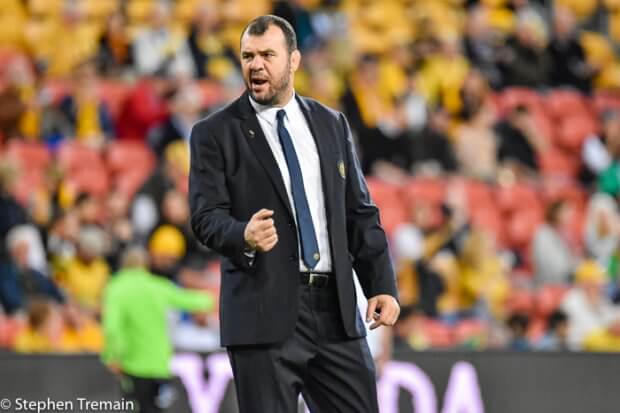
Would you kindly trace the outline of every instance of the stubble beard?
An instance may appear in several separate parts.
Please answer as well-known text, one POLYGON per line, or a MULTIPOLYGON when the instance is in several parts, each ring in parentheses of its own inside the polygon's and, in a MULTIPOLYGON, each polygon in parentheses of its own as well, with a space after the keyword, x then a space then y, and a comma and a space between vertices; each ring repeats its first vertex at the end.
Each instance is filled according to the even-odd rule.
POLYGON ((258 98, 251 89, 251 85, 249 81, 247 82, 246 87, 254 100, 258 103, 262 105, 269 106, 275 106, 281 103, 284 98, 289 86, 291 78, 290 73, 290 61, 287 65, 286 71, 281 78, 272 86, 273 93, 264 98, 258 98))

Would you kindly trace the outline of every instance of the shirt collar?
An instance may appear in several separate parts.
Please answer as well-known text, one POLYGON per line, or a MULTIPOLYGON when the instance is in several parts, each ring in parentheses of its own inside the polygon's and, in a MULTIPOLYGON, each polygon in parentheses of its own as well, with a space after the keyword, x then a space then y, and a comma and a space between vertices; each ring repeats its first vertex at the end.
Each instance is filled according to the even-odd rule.
POLYGON ((278 107, 265 105, 260 104, 254 100, 250 94, 248 94, 249 99, 251 105, 255 111, 257 115, 267 122, 270 126, 275 127, 277 120, 276 121, 277 113, 280 109, 284 109, 287 115, 290 116, 291 110, 298 109, 299 105, 297 101, 295 92, 294 91, 292 97, 286 105, 282 107, 278 107))

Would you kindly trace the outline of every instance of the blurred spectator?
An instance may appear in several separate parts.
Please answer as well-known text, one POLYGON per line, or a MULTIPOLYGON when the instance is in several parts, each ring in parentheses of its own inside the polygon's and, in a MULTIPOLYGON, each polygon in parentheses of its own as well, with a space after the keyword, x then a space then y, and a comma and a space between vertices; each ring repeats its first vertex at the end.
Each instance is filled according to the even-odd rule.
POLYGON ((46 301, 36 301, 30 304, 28 311, 28 321, 26 329, 18 335, 14 344, 14 350, 18 352, 27 353, 63 353, 70 352, 74 350, 70 344, 65 341, 63 336, 64 328, 62 314, 58 306, 46 301))
POLYGON ((549 317, 547 321, 547 329, 544 335, 536 345, 536 350, 547 351, 564 351, 569 350, 568 339, 568 317, 560 310, 555 310, 549 317))
POLYGON ((183 234, 176 228, 170 225, 162 225, 155 230, 148 243, 148 248, 150 259, 150 271, 155 274, 171 280, 176 281, 184 258, 186 253, 186 243, 183 234))
POLYGON ((27 244, 28 249, 28 253, 25 258, 27 266, 42 273, 47 273, 48 269, 48 266, 46 258, 46 252, 41 238, 41 234, 38 228, 32 224, 25 224, 21 225, 13 226, 6 236, 6 241, 9 248, 11 243, 16 242, 27 244))
POLYGON ((552 86, 571 86, 589 94, 591 87, 591 82, 597 71, 587 62, 585 52, 579 41, 576 26, 575 17, 570 10, 562 7, 555 7, 553 17, 553 33, 551 41, 548 46, 549 54, 552 66, 555 70, 550 71, 552 86))
POLYGON ((80 228, 76 256, 68 260, 56 273, 55 277, 66 292, 84 309, 95 314, 99 313, 101 296, 110 275, 109 266, 105 260, 106 236, 102 230, 93 226, 80 228))
POLYGON ((131 41, 126 28, 127 24, 126 18, 122 12, 118 11, 112 14, 107 18, 103 32, 99 39, 99 49, 96 59, 99 72, 107 76, 117 76, 122 74, 133 65, 133 54, 131 41))
POLYGON ((608 268, 611 259, 619 246, 620 238, 620 218, 616 201, 610 196, 606 194, 598 193, 591 197, 589 201, 585 223, 585 245, 587 253, 597 261, 603 268, 608 268))
POLYGON ((53 266, 56 268, 75 256, 76 252, 80 226, 80 220, 78 214, 75 210, 60 211, 52 222, 48 236, 48 241, 47 248, 53 266))
POLYGON ((464 50, 468 59, 475 68, 482 73, 489 83, 492 88, 496 89, 502 86, 503 82, 502 75, 497 65, 497 53, 499 45, 499 41, 498 37, 489 24, 489 11, 484 7, 480 6, 469 10, 467 17, 466 29, 464 37, 464 50))
POLYGON ((91 194, 84 192, 78 195, 74 204, 74 208, 77 213, 81 225, 99 226, 102 217, 101 210, 101 206, 97 199, 91 194))
POLYGON ((545 139, 541 134, 535 123, 532 115, 527 107, 522 105, 519 105, 511 111, 506 120, 501 121, 495 126, 495 130, 498 140, 498 148, 497 157, 500 162, 510 165, 514 165, 517 171, 521 170, 532 172, 539 168, 537 154, 542 151, 545 146, 545 139))
POLYGON ((548 84, 549 78, 550 60, 545 46, 546 38, 544 22, 534 13, 521 13, 518 18, 515 36, 509 37, 504 48, 499 52, 500 68, 504 81, 505 86, 522 86, 534 88, 540 88, 548 84))
POLYGON ((576 350, 582 349, 586 337, 598 329, 604 328, 610 323, 617 319, 620 314, 619 308, 614 306, 604 292, 603 288, 607 280, 604 268, 594 261, 586 260, 581 263, 575 273, 576 283, 564 297, 561 306, 562 311, 567 315, 569 321, 568 342, 571 349, 576 350))
POLYGON ((173 351, 167 329, 167 312, 174 309, 189 311, 206 311, 213 308, 214 300, 209 294, 180 289, 170 281, 153 275, 146 270, 148 259, 146 252, 140 248, 132 247, 123 256, 122 270, 116 274, 106 288, 103 310, 103 322, 105 338, 105 346, 102 356, 103 361, 115 373, 122 376, 129 386, 122 386, 126 397, 137 400, 142 412, 157 412, 164 407, 156 400, 162 395, 171 376, 170 365, 173 351))
POLYGON ((11 193, 12 188, 15 184, 15 169, 8 163, 0 161, 0 211, 2 211, 2 219, 0 219, 0 260, 8 257, 8 250, 5 244, 7 235, 11 228, 17 225, 27 223, 29 219, 27 212, 17 201, 11 193))
POLYGON ((369 173, 374 162, 378 160, 388 160, 394 154, 385 148, 389 145, 389 140, 379 128, 380 120, 393 112, 394 97, 387 88, 382 88, 379 67, 379 57, 372 54, 365 54, 360 57, 350 77, 348 89, 343 96, 342 101, 343 109, 350 123, 353 132, 357 135, 361 156, 362 168, 365 173, 369 173))
POLYGON ((31 250, 31 238, 30 233, 33 228, 25 225, 20 225, 12 228, 6 236, 10 259, 6 261, 0 261, 0 305, 9 314, 25 310, 29 303, 37 299, 48 299, 60 303, 65 303, 65 298, 53 281, 45 274, 32 267, 29 258, 31 250))
POLYGON ((297 0, 292 0, 290 1, 275 1, 274 3, 272 14, 283 18, 289 22, 294 29, 297 36, 298 47, 302 52, 309 47, 310 47, 318 40, 316 36, 311 17, 303 1, 297 0))
POLYGON ((30 84, 30 69, 25 59, 15 59, 8 64, 7 73, 5 77, 7 83, 0 93, 0 142, 4 142, 10 138, 21 136, 20 122, 24 114, 27 110, 27 103, 22 91, 26 85, 30 84))
POLYGON ((613 321, 606 327, 597 329, 587 335, 584 341, 584 350, 588 351, 605 352, 620 352, 620 318, 613 321))
POLYGON ((487 80, 482 76, 481 72, 475 70, 471 70, 466 77, 460 90, 460 94, 462 106, 458 112, 458 118, 466 122, 471 121, 480 116, 482 112, 487 112, 494 117, 495 113, 493 106, 492 98, 487 80))
POLYGON ((590 184, 598 178, 598 183, 601 190, 615 196, 620 190, 620 181, 617 177, 618 166, 617 165, 620 158, 620 112, 610 110, 603 113, 601 118, 602 124, 601 134, 588 136, 582 147, 581 154, 583 165, 580 178, 585 184, 590 184))
POLYGON ((117 121, 117 125, 118 135, 120 139, 128 140, 145 141, 148 131, 153 127, 166 120, 168 116, 168 105, 166 99, 171 93, 172 88, 170 81, 163 77, 151 76, 148 75, 141 78, 128 94, 121 106, 120 112, 117 121))
POLYGON ((412 133, 410 139, 410 148, 411 163, 409 169, 415 174, 429 172, 434 175, 445 173, 451 173, 457 171, 457 166, 456 157, 451 143, 447 135, 448 131, 449 121, 448 115, 444 110, 439 109, 430 112, 428 124, 424 129, 417 133, 412 133))
POLYGON ((571 277, 576 265, 574 256, 566 239, 563 233, 570 217, 569 205, 566 202, 559 200, 548 205, 545 212, 545 221, 537 230, 534 236, 532 246, 532 262, 535 275, 535 280, 538 285, 549 284, 567 284, 571 281, 571 277))
POLYGON ((213 259, 215 254, 197 240, 191 228, 190 221, 190 211, 187 196, 175 189, 167 191, 162 201, 160 225, 170 225, 179 230, 185 239, 186 251, 184 255, 184 265, 197 269, 203 269, 207 263, 207 259, 213 259))
POLYGON ((93 58, 97 51, 97 39, 98 29, 96 25, 88 21, 82 12, 80 2, 68 0, 62 2, 60 17, 37 20, 33 21, 26 39, 34 55, 36 63, 44 68, 46 74, 53 76, 61 77, 69 75, 77 65, 86 60, 93 58))
POLYGON ((72 303, 67 303, 63 309, 64 323, 65 327, 63 337, 63 341, 71 348, 73 352, 79 352, 100 353, 103 347, 103 332, 99 323, 90 315, 80 310, 79 306, 72 303))
POLYGON ((460 93, 463 84, 470 70, 470 65, 468 61, 461 53, 459 39, 455 36, 452 35, 442 38, 439 49, 437 53, 431 53, 424 61, 418 75, 418 89, 431 107, 439 106, 445 108, 449 113, 453 114, 458 112, 462 105, 460 93))
POLYGON ((135 196, 131 214, 135 230, 139 239, 146 240, 146 239, 160 220, 162 215, 160 209, 165 193, 171 189, 183 189, 183 184, 187 184, 189 169, 189 149, 185 142, 176 141, 168 145, 164 151, 163 161, 143 185, 135 196))
POLYGON ((176 91, 176 93, 170 99, 170 106, 168 119, 162 124, 149 131, 148 138, 149 145, 156 154, 161 158, 165 148, 169 143, 180 140, 188 144, 192 126, 198 121, 201 116, 202 104, 202 96, 198 87, 194 84, 187 84, 176 91))
POLYGON ((75 137, 78 141, 97 147, 101 146, 105 140, 115 136, 112 119, 106 104, 102 100, 98 90, 99 82, 96 66, 94 60, 88 60, 77 65, 73 72, 72 87, 71 93, 62 100, 59 106, 60 111, 72 128, 71 132, 72 136, 65 136, 65 138, 75 137))
POLYGON ((416 306, 403 306, 398 319, 394 327, 393 347, 395 352, 412 349, 420 351, 428 349, 431 344, 429 338, 426 336, 424 328, 424 315, 420 308, 416 306))
MULTIPOLYGON (((598 177, 598 186, 600 190, 616 197, 620 192, 620 114, 616 112, 609 112, 604 115, 603 132, 602 140, 606 146, 600 145, 600 141, 592 140, 597 138, 591 138, 585 143, 589 146, 590 153, 588 154, 592 161, 596 161, 596 166, 600 167, 598 177)), ((590 168, 590 163, 595 167, 594 162, 585 161, 590 168)))
POLYGON ((198 4, 195 17, 189 32, 188 43, 192 58, 195 72, 198 78, 209 78, 222 81, 230 76, 240 76, 238 64, 238 59, 234 51, 222 41, 222 27, 221 10, 217 7, 209 2, 198 4))
POLYGON ((507 349, 515 351, 530 351, 532 348, 526 333, 529 325, 529 318, 526 314, 516 313, 508 317, 507 323, 510 333, 509 341, 507 345, 507 349))
POLYGON ((319 42, 304 53, 304 58, 295 76, 295 90, 301 94, 318 100, 333 108, 340 108, 341 103, 340 100, 345 87, 344 80, 340 74, 339 69, 336 65, 335 57, 330 53, 329 44, 323 42, 319 42))
POLYGON ((459 171, 465 175, 493 182, 497 173, 497 156, 499 144, 493 126, 495 119, 494 111, 490 107, 488 85, 478 71, 471 71, 466 78, 461 91, 461 97, 463 104, 459 115, 463 122, 455 130, 455 147, 460 166, 459 171))
POLYGON ((507 269, 502 262, 490 235, 475 229, 466 237, 459 256, 459 274, 460 300, 461 310, 466 314, 475 314, 482 318, 493 318, 504 319, 504 304, 508 296, 510 287, 507 275, 507 269))
POLYGON ((107 250, 107 260, 113 272, 119 269, 120 262, 119 262, 121 254, 134 238, 134 231, 133 226, 129 217, 129 197, 123 192, 116 190, 109 194, 106 200, 106 209, 105 224, 104 228, 110 238, 110 244, 107 250))
POLYGON ((171 30, 169 18, 171 16, 169 2, 158 0, 152 6, 148 26, 144 28, 137 34, 133 44, 133 56, 137 71, 141 75, 165 74, 175 76, 192 76, 194 71, 190 50, 183 36, 171 30))

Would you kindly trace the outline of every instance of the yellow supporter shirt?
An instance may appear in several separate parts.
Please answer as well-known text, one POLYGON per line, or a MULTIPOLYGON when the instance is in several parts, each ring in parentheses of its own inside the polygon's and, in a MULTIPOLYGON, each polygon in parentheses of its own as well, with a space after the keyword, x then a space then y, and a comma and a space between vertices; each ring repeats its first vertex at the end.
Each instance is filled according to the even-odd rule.
POLYGON ((620 336, 616 335, 610 333, 608 329, 600 329, 591 333, 585 338, 583 347, 585 351, 602 352, 620 352, 620 336))
POLYGON ((72 343, 66 341, 64 337, 61 338, 58 343, 55 343, 47 337, 29 327, 18 335, 14 344, 14 351, 22 353, 62 353, 73 352, 76 350, 72 343))
POLYGON ((95 309, 99 306, 102 293, 105 286, 109 278, 110 272, 109 268, 105 260, 101 258, 96 259, 90 263, 83 262, 76 258, 72 258, 67 264, 57 277, 59 282, 73 299, 83 306, 90 309, 95 309))

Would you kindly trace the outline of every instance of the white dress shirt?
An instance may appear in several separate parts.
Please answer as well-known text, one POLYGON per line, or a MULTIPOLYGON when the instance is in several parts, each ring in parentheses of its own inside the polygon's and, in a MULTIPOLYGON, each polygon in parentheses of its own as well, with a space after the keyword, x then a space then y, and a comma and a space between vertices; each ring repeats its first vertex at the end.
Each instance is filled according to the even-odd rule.
MULTIPOLYGON (((250 103, 256 112, 258 120, 281 172, 291 207, 296 221, 296 214, 294 201, 292 193, 290 177, 285 157, 279 138, 277 130, 277 113, 280 109, 284 109, 286 113, 284 120, 285 126, 291 137, 302 173, 305 191, 319 248, 320 259, 313 271, 328 272, 332 270, 331 255, 327 226, 327 222, 319 156, 315 141, 298 102, 294 95, 283 108, 262 105, 256 102, 250 97, 250 103)), ((308 271, 302 260, 301 248, 299 244, 300 271, 308 271)))

